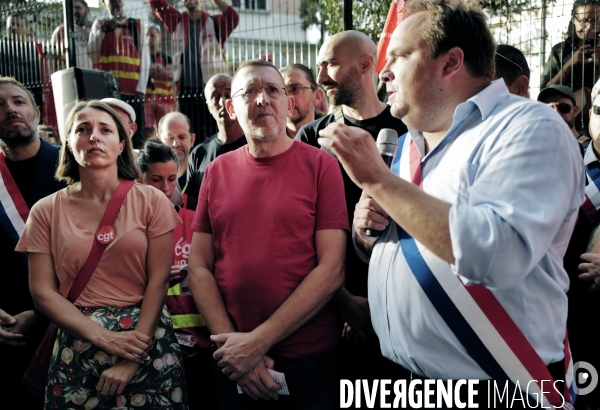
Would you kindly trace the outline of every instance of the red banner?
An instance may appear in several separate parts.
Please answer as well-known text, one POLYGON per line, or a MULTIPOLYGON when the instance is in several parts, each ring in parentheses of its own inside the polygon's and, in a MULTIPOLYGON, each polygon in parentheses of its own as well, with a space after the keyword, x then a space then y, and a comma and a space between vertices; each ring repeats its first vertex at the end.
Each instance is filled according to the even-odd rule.
POLYGON ((405 11, 405 0, 393 0, 391 4, 381 37, 378 44, 376 72, 381 72, 384 67, 386 62, 385 59, 386 52, 393 32, 399 23, 403 20, 405 11))

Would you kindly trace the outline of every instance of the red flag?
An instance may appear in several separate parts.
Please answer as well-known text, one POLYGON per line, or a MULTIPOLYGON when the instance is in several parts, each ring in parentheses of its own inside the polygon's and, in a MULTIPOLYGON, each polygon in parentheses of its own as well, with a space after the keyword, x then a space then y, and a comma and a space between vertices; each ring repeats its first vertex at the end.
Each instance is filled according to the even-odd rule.
POLYGON ((376 72, 381 72, 386 63, 385 58, 387 49, 392 33, 399 23, 403 20, 405 11, 405 0, 393 0, 391 4, 381 37, 378 44, 376 72))

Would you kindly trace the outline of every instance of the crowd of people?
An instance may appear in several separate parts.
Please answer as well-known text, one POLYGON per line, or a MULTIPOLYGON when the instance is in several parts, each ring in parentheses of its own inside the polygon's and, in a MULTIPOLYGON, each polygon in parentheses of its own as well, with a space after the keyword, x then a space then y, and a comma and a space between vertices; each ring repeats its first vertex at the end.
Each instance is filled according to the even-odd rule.
MULTIPOLYGON (((19 397, 21 409, 339 409, 341 380, 489 380, 517 387, 522 399, 497 403, 493 408, 600 408, 600 391, 574 397, 572 361, 585 361, 600 370, 600 355, 590 337, 590 320, 599 307, 600 239, 600 82, 590 83, 590 109, 580 104, 576 89, 550 78, 535 102, 528 98, 530 71, 524 54, 515 47, 495 44, 480 6, 457 0, 408 0, 406 17, 393 32, 379 79, 386 85, 387 102, 380 102, 374 82, 378 46, 361 31, 345 31, 327 38, 317 55, 318 75, 300 63, 279 69, 266 60, 245 60, 232 76, 223 71, 221 48, 237 18, 233 9, 221 0, 212 0, 224 14, 212 17, 189 0, 183 14, 161 0, 149 0, 179 50, 173 57, 160 51, 161 26, 146 27, 151 82, 123 75, 134 98, 79 101, 68 115, 61 142, 52 128, 41 126, 37 95, 13 77, 0 76, 0 253, 4 281, 0 297, 0 356, 4 364, 0 386, 1 397, 19 397), (376 139, 392 130, 399 136, 390 169, 382 159, 376 139), (193 75, 185 62, 198 57, 202 70, 193 75), (578 128, 576 119, 587 108, 587 132, 578 128), (193 120, 205 109, 215 126, 193 120), (34 370, 43 371, 41 390, 35 388, 34 370), (327 115, 317 112, 324 98, 332 107, 327 115), (48 369, 31 367, 47 356, 48 369), (553 390, 531 381, 549 380, 553 390)), ((117 0, 107 1, 111 20, 90 24, 89 44, 102 44, 100 56, 88 58, 110 70, 117 60, 106 53, 142 42, 140 22, 125 18, 117 0)), ((576 25, 595 30, 595 0, 575 2, 572 19, 574 36, 588 35, 576 25)), ((479 408, 489 408, 487 385, 481 384, 476 399, 479 408)), ((146 57, 132 51, 123 61, 142 63, 146 57)), ((385 393, 378 392, 375 408, 385 408, 385 393)), ((75 22, 86 28, 83 10, 75 22)))
MULTIPOLYGON (((151 23, 144 25, 141 19, 128 17, 125 13, 123 0, 102 0, 109 18, 93 21, 86 0, 74 0, 73 5, 75 55, 77 68, 98 70, 111 73, 119 84, 121 99, 129 104, 136 113, 136 129, 133 139, 134 148, 140 148, 146 140, 155 135, 158 123, 164 115, 176 109, 188 116, 199 143, 216 132, 216 125, 208 110, 203 92, 205 82, 216 73, 228 72, 223 50, 225 42, 239 23, 239 14, 223 0, 212 0, 221 13, 213 15, 202 9, 200 0, 181 0, 186 11, 180 12, 165 0, 147 0, 161 24, 151 23), (165 35, 171 35, 171 54, 162 49, 166 42, 165 35)), ((27 86, 34 94, 37 105, 41 108, 42 122, 58 131, 50 74, 65 68, 67 45, 64 25, 56 27, 47 50, 41 46, 25 15, 14 13, 8 16, 6 37, 0 42, 0 74, 12 76, 27 86)))

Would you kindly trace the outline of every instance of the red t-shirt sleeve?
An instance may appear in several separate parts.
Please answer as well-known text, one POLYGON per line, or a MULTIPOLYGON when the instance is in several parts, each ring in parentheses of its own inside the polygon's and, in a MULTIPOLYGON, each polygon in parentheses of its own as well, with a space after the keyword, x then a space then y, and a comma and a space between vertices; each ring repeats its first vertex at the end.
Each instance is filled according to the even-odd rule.
POLYGON ((213 164, 209 164, 205 171, 198 198, 198 202, 193 221, 191 226, 192 230, 205 233, 213 234, 212 226, 210 221, 209 212, 209 205, 208 201, 209 191, 209 186, 211 182, 210 171, 213 167, 213 164))
POLYGON ((324 157, 323 171, 319 178, 316 212, 315 230, 330 229, 342 229, 349 230, 347 210, 345 200, 343 179, 341 173, 338 162, 328 155, 324 157))

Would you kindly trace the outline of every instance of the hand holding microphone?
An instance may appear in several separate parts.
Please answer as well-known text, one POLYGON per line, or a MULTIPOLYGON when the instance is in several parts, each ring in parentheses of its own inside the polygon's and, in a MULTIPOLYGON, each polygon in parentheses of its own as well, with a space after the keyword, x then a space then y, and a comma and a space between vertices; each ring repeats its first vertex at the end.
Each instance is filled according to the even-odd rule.
MULTIPOLYGON (((398 146, 398 135, 395 130, 388 128, 380 129, 376 142, 378 150, 384 162, 388 168, 391 168, 398 146)), ((377 238, 381 236, 383 229, 380 230, 376 229, 368 228, 364 230, 367 236, 377 238)), ((377 212, 382 215, 385 214, 385 225, 387 226, 388 220, 387 222, 388 215, 377 205, 378 210, 382 211, 384 213, 377 212)))

